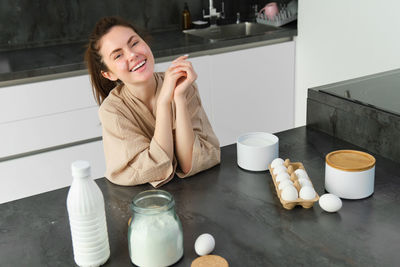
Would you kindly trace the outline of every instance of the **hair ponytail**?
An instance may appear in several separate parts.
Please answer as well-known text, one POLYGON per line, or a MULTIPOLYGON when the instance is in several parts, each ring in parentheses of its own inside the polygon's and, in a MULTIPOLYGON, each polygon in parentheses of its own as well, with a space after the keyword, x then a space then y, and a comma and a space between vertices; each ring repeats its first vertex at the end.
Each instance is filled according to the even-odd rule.
POLYGON ((99 52, 100 48, 99 46, 99 42, 102 37, 109 32, 112 27, 117 26, 123 26, 128 27, 132 29, 136 32, 136 30, 130 23, 119 17, 104 17, 97 22, 93 31, 90 35, 89 40, 85 54, 84 58, 87 66, 91 81, 93 94, 96 101, 99 106, 108 95, 112 89, 116 87, 119 81, 112 81, 102 76, 101 72, 109 70, 103 61, 101 56, 99 52))

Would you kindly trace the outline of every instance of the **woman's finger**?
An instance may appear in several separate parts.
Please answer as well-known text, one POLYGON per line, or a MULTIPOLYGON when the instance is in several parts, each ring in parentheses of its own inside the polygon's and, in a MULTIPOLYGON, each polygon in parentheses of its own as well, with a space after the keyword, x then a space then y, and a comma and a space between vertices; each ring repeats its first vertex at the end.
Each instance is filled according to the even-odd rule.
POLYGON ((172 61, 172 63, 173 63, 183 60, 187 59, 189 56, 190 55, 186 54, 184 55, 179 57, 172 61))
POLYGON ((179 61, 173 64, 169 67, 169 70, 174 70, 179 67, 182 67, 193 68, 191 62, 187 61, 179 61))

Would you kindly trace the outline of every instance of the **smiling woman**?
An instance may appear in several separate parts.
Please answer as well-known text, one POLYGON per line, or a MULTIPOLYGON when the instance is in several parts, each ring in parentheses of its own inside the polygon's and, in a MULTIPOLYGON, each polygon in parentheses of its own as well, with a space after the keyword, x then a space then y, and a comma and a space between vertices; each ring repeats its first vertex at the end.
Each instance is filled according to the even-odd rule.
POLYGON ((154 58, 150 48, 129 22, 117 17, 106 17, 99 21, 91 35, 85 57, 92 84, 95 99, 100 106, 99 115, 103 129, 103 140, 106 165, 106 176, 111 182, 122 185, 135 185, 149 182, 155 187, 161 186, 173 178, 175 173, 181 178, 187 177, 218 164, 220 160, 220 153, 219 142, 212 129, 201 103, 197 87, 195 83, 197 76, 187 55, 176 58, 165 73, 154 73, 154 58))

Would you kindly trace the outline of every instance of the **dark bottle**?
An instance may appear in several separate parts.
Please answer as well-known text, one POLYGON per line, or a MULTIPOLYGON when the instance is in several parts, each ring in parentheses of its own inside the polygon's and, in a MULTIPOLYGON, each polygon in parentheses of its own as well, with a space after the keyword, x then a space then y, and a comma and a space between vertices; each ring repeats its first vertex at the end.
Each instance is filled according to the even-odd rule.
POLYGON ((191 18, 187 2, 185 2, 184 7, 184 9, 182 13, 182 29, 185 30, 190 29, 191 27, 191 18))

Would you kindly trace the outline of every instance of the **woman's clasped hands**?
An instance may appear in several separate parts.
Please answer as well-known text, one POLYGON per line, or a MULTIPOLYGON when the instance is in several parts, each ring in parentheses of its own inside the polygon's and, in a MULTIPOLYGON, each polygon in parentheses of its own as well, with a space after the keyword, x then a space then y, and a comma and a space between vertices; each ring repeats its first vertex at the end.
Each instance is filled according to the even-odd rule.
POLYGON ((179 57, 173 61, 171 65, 165 73, 164 81, 159 98, 159 101, 162 101, 164 103, 170 103, 174 98, 175 102, 179 101, 186 100, 186 94, 187 90, 193 83, 197 79, 197 75, 193 68, 191 62, 187 61, 188 55, 184 55, 179 57))

